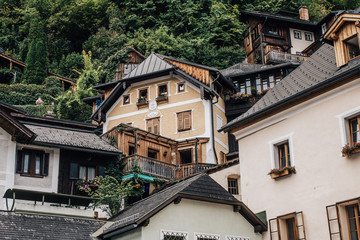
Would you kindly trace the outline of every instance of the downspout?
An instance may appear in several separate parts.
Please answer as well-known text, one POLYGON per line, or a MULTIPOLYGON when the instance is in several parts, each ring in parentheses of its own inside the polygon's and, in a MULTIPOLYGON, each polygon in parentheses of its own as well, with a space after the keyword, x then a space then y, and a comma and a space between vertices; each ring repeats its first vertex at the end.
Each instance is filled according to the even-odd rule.
MULTIPOLYGON (((219 96, 215 95, 217 99, 216 98, 216 102, 213 102, 213 95, 210 100, 211 102, 210 106, 211 114, 211 128, 212 146, 216 162, 217 165, 218 163, 218 159, 215 147, 215 143, 214 128, 214 121, 213 104, 216 104, 218 101, 218 97, 219 96)), ((217 81, 219 78, 221 73, 217 72, 217 76, 215 80, 212 81, 211 86, 212 88, 213 83, 217 81)))

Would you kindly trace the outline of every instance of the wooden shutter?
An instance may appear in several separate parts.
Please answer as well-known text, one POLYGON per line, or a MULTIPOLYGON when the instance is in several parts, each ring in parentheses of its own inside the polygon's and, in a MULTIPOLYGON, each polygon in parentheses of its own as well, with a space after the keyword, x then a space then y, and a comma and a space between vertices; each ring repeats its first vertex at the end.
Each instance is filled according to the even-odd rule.
POLYGON ((271 240, 280 240, 280 236, 278 223, 278 219, 276 218, 272 219, 269 220, 270 237, 271 240))
POLYGON ((294 215, 296 215, 295 220, 296 218, 296 226, 298 234, 298 239, 301 240, 306 240, 305 231, 304 221, 303 217, 303 213, 302 212, 298 212, 294 215))
POLYGON ((147 120, 147 130, 148 132, 152 132, 153 128, 153 123, 152 119, 148 119, 150 120, 147 120))
POLYGON ((41 169, 41 175, 44 176, 48 176, 49 168, 49 153, 44 153, 43 155, 43 159, 41 169))
POLYGON ((160 124, 159 118, 155 118, 157 119, 153 119, 153 133, 158 134, 159 134, 160 124))
POLYGON ((179 113, 177 114, 178 120, 178 131, 180 131, 184 130, 183 125, 183 113, 179 113))
POLYGON ((17 153, 16 171, 16 173, 22 173, 23 171, 23 152, 22 150, 18 150, 17 153))
POLYGON ((341 229, 340 222, 339 222, 337 205, 335 204, 336 205, 331 205, 326 207, 328 222, 330 238, 330 240, 342 240, 341 229))
POLYGON ((184 112, 183 115, 183 129, 186 130, 190 130, 191 128, 191 113, 190 111, 188 112, 184 112))

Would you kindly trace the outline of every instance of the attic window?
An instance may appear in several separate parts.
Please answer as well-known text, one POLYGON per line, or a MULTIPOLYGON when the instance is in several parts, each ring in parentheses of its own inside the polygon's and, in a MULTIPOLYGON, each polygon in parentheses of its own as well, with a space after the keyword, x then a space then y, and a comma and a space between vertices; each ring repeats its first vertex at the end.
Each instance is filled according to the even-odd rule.
POLYGON ((360 54, 359 42, 357 34, 345 40, 344 41, 346 48, 345 48, 348 54, 349 60, 351 60, 359 56, 360 54))

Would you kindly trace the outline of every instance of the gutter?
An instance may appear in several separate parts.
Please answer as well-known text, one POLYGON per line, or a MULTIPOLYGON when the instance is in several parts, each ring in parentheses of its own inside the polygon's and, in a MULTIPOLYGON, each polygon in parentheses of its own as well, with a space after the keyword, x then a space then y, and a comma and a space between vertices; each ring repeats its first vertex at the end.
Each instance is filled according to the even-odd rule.
MULTIPOLYGON (((215 145, 214 127, 214 119, 213 104, 216 104, 218 101, 220 96, 216 95, 216 100, 215 102, 211 101, 213 100, 213 96, 210 100, 211 119, 211 130, 212 146, 216 162, 216 164, 219 164, 217 155, 215 145)), ((214 79, 211 85, 216 82, 219 78, 220 77, 220 73, 218 71, 217 76, 215 80, 214 79)))
POLYGON ((350 75, 353 75, 357 73, 360 73, 360 66, 359 66, 346 71, 341 73, 312 87, 305 90, 289 97, 273 105, 263 109, 256 113, 248 116, 238 121, 236 121, 226 126, 226 125, 219 129, 220 133, 221 131, 225 131, 227 132, 233 129, 235 125, 238 125, 246 121, 249 121, 264 113, 268 112, 279 107, 288 102, 291 101, 295 100, 305 95, 310 93, 315 90, 327 87, 327 86, 332 84, 337 81, 342 79, 350 75))
POLYGON ((102 236, 100 237, 103 239, 108 239, 116 235, 118 235, 125 232, 132 230, 138 227, 138 224, 132 224, 130 225, 125 227, 109 233, 102 236))

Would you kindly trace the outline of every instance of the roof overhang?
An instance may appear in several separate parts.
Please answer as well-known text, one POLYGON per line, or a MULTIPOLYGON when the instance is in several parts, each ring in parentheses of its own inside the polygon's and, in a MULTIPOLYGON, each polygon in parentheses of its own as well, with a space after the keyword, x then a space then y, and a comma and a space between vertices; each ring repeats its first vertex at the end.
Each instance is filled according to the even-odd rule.
POLYGON ((336 20, 326 32, 323 37, 329 40, 336 40, 337 38, 337 31, 346 23, 351 22, 355 22, 356 27, 360 27, 360 14, 355 14, 345 13, 341 15, 340 15, 336 20))

